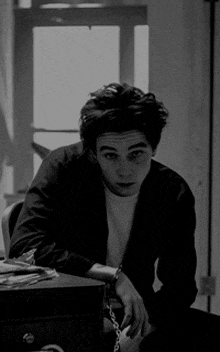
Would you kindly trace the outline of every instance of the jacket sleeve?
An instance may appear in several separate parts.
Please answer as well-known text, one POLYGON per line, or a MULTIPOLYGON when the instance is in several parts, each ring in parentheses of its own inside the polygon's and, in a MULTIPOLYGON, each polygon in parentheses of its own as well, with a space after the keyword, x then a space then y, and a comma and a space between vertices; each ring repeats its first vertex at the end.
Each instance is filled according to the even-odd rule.
MULTIPOLYGON (((54 268, 58 271, 78 275, 84 275, 87 270, 95 263, 80 252, 70 250, 64 245, 64 241, 59 241, 59 236, 62 236, 62 233, 58 232, 57 226, 59 222, 55 215, 58 205, 63 201, 62 194, 62 186, 68 182, 69 176, 65 168, 65 160, 60 161, 60 152, 55 151, 45 158, 42 163, 37 174, 34 179, 27 192, 22 210, 21 211, 14 231, 12 236, 9 257, 14 258, 34 248, 36 249, 35 256, 36 265, 46 266, 54 268)), ((78 234, 73 234, 73 236, 78 234)))
POLYGON ((183 183, 176 199, 171 204, 171 211, 166 221, 165 231, 162 238, 157 268, 157 276, 161 283, 161 288, 156 292, 149 308, 151 312, 153 322, 158 325, 168 324, 166 322, 179 318, 181 313, 192 305, 195 299, 197 292, 195 277, 196 267, 196 253, 194 239, 194 235, 196 224, 196 217, 194 203, 194 197, 188 187, 183 183))

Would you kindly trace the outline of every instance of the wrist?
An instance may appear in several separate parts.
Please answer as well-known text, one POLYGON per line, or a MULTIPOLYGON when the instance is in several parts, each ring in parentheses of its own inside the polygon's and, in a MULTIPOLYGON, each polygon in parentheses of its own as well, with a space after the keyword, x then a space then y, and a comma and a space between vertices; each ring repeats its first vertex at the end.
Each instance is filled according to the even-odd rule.
POLYGON ((122 265, 120 265, 116 270, 116 271, 111 281, 111 285, 114 285, 114 287, 117 282, 119 277, 119 276, 122 271, 122 265))
POLYGON ((119 268, 112 267, 110 266, 104 265, 97 263, 96 263, 87 271, 86 276, 90 278, 103 281, 110 284, 113 284, 113 282, 116 282, 119 274, 119 268))

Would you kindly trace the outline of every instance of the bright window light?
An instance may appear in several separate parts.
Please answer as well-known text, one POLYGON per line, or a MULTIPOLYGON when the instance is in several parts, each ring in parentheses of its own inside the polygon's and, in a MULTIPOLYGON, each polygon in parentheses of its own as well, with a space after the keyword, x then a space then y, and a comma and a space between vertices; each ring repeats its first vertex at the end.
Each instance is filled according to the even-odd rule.
POLYGON ((81 108, 89 97, 89 93, 108 83, 119 80, 119 26, 94 26, 90 28, 83 26, 73 27, 38 27, 34 28, 34 127, 38 127, 50 129, 71 129, 78 128, 78 122, 81 108))

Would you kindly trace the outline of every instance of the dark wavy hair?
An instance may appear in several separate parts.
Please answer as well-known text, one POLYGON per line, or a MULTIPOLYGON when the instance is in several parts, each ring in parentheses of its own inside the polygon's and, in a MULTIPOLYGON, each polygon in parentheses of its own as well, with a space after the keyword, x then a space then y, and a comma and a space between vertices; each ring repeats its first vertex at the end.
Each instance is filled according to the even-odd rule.
POLYGON ((127 84, 111 83, 90 94, 90 98, 81 109, 79 122, 80 130, 80 136, 83 143, 83 148, 89 148, 95 151, 97 138, 104 133, 111 132, 116 132, 120 133, 132 130, 137 130, 143 133, 150 144, 153 150, 155 150, 160 140, 162 131, 167 122, 168 112, 162 102, 157 101, 154 94, 150 93, 145 94, 143 91, 138 88, 129 85, 127 84))

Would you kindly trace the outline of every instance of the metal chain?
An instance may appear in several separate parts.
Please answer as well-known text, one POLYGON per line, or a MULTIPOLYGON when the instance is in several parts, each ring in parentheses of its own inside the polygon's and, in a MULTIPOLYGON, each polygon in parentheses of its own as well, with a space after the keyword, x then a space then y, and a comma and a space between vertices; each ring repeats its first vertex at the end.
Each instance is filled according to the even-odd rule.
POLYGON ((115 352, 119 351, 120 347, 120 342, 121 330, 120 330, 118 322, 117 322, 115 314, 109 301, 109 299, 108 298, 107 305, 107 309, 108 309, 111 321, 115 330, 116 335, 116 339, 114 347, 113 352, 115 352))

